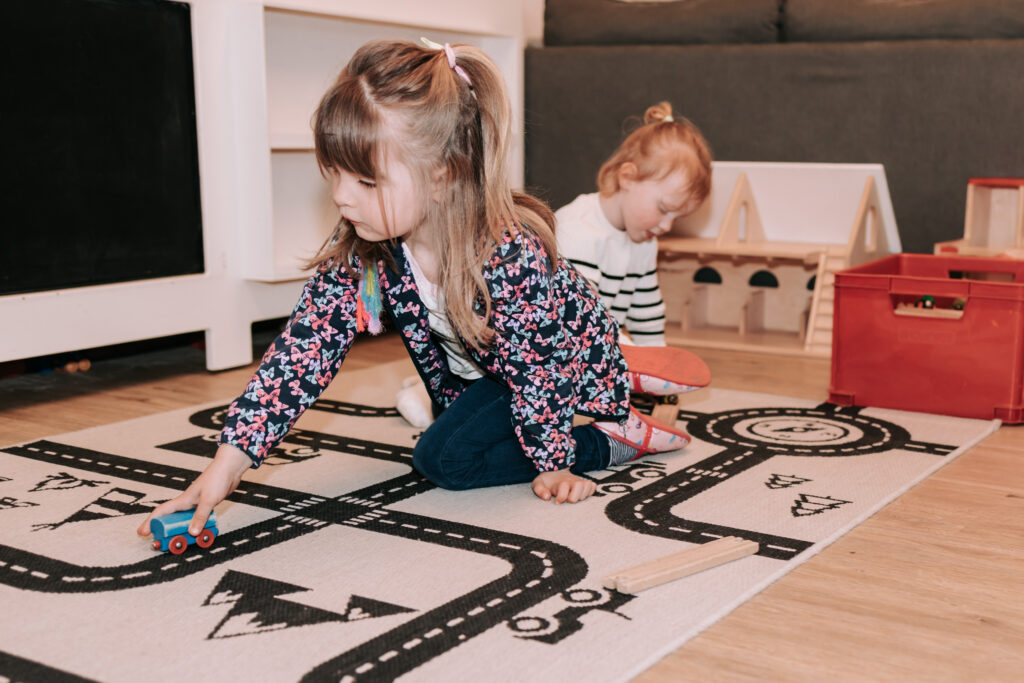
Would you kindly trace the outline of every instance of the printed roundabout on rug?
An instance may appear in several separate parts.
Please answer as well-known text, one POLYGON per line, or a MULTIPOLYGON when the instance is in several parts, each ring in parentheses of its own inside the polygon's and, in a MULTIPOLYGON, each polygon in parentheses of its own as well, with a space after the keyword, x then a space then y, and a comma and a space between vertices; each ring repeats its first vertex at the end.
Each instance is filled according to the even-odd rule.
POLYGON ((847 409, 803 400, 709 388, 684 397, 678 418, 695 439, 685 450, 594 473, 598 493, 582 504, 556 506, 536 499, 527 485, 459 492, 439 490, 412 471, 409 458, 419 431, 407 425, 393 408, 395 392, 412 365, 397 361, 371 370, 345 371, 261 469, 248 473, 237 491, 218 508, 220 534, 208 549, 193 546, 177 556, 156 551, 133 531, 152 506, 184 488, 211 458, 225 401, 0 448, 0 680, 135 682, 141 680, 402 681, 553 679, 570 669, 579 680, 620 681, 635 675, 742 603, 994 430, 999 423, 872 409, 847 409), (758 553, 631 596, 603 588, 605 574, 723 537, 735 536, 761 544, 758 553))

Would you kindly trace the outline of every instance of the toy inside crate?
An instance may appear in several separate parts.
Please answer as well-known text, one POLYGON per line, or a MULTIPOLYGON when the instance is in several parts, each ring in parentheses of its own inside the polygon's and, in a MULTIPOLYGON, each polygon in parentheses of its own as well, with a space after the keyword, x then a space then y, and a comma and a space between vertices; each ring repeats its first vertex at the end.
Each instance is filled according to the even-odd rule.
POLYGON ((1024 418, 1024 261, 1013 259, 899 253, 837 273, 830 402, 845 406, 872 406, 1020 423, 1024 418))
POLYGON ((824 164, 741 162, 713 162, 711 196, 700 211, 679 221, 670 234, 659 239, 659 282, 666 309, 668 343, 691 347, 714 347, 827 357, 831 352, 834 272, 900 250, 900 244, 883 167, 877 164, 824 164))
POLYGON ((934 254, 956 254, 972 256, 989 256, 1010 255, 1024 258, 1024 178, 972 178, 968 181, 964 225, 964 238, 957 240, 935 243, 934 254))

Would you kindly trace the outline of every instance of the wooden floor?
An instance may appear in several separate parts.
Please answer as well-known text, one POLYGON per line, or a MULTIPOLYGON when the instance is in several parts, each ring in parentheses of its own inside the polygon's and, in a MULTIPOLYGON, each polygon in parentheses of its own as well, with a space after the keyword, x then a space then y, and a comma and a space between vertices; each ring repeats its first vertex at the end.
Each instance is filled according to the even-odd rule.
MULTIPOLYGON (((947 466, 638 677, 644 683, 687 681, 1024 681, 1024 427, 1005 427, 947 466)), ((0 380, 0 444, 8 444, 233 396, 241 390, 253 367, 215 373, 205 372, 199 349, 167 358, 166 353, 144 356, 132 363, 97 363, 87 375, 53 374, 0 380)), ((716 386, 824 400, 827 394, 828 361, 702 349, 716 386)), ((406 357, 397 337, 358 341, 344 367, 354 369, 406 357)))

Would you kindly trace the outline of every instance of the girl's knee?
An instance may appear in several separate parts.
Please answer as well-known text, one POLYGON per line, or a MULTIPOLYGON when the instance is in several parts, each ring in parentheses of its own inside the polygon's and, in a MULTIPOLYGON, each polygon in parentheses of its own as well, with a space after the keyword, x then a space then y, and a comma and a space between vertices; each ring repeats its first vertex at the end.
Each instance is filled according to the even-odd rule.
POLYGON ((445 456, 445 450, 441 444, 433 445, 421 439, 413 451, 413 467, 429 481, 441 488, 449 490, 464 490, 472 487, 465 475, 465 468, 445 456))

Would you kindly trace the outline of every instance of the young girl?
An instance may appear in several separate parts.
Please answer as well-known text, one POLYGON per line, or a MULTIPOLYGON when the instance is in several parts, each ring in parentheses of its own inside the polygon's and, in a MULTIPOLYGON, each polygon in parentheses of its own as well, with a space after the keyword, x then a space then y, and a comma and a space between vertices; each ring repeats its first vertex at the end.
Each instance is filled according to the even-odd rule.
POLYGON ((657 280, 657 237, 669 231, 674 220, 697 209, 710 193, 711 154, 707 142, 691 122, 674 114, 669 102, 661 102, 645 112, 642 126, 632 132, 600 169, 598 176, 598 193, 583 194, 556 212, 558 247, 564 256, 593 282, 603 301, 620 324, 628 330, 632 342, 639 345, 664 345, 665 310, 657 280))
MULTIPOLYGON (((432 49, 401 41, 379 41, 360 47, 321 101, 314 118, 316 158, 330 181, 341 219, 283 332, 271 345, 244 392, 229 407, 214 460, 181 495, 155 508, 151 517, 195 507, 191 528, 198 533, 213 507, 235 489, 245 471, 260 462, 337 373, 357 331, 379 332, 384 314, 391 318, 433 400, 438 417, 417 442, 411 464, 436 485, 453 490, 531 481, 533 493, 545 500, 576 502, 589 497, 596 485, 574 473, 608 467, 646 453, 679 449, 690 440, 684 431, 656 423, 630 409, 628 366, 616 342, 617 328, 582 276, 557 257, 550 210, 537 200, 510 191, 507 173, 510 109, 501 74, 479 49, 462 45, 432 49), (592 415, 597 422, 573 428, 574 414, 592 415)), ((650 359, 655 366, 673 358, 669 354, 650 359)), ((141 535, 149 532, 149 519, 138 528, 141 535)))

